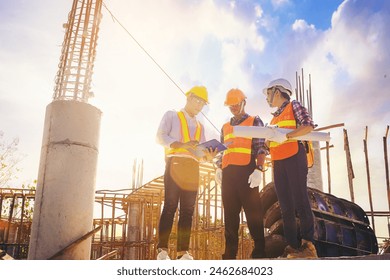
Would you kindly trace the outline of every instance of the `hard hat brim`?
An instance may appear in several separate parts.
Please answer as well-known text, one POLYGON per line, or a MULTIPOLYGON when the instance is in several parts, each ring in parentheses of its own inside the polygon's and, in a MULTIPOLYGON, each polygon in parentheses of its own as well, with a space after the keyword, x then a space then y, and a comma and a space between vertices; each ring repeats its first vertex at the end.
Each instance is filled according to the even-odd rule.
MULTIPOLYGON (((266 97, 267 95, 268 88, 269 89, 272 87, 268 87, 263 89, 263 93, 266 97)), ((286 90, 287 91, 290 97, 291 95, 292 97, 292 92, 288 89, 287 89, 282 86, 279 86, 286 90)))

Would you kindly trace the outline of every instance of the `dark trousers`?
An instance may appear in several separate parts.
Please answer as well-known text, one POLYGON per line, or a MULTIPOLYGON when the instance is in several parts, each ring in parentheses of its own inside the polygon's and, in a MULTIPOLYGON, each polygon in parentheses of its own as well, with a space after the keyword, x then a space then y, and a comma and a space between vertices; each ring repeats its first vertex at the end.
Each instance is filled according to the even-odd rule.
POLYGON ((188 158, 172 157, 171 158, 167 158, 164 179, 164 204, 159 224, 159 239, 158 248, 168 248, 169 237, 171 232, 174 218, 176 211, 179 205, 179 216, 177 238, 177 251, 188 251, 191 231, 192 220, 199 183, 199 165, 197 161, 188 158))
POLYGON ((309 241, 313 241, 314 229, 314 220, 307 192, 307 176, 308 172, 306 152, 302 143, 299 143, 299 149, 297 154, 289 158, 281 160, 277 160, 273 162, 275 187, 282 214, 284 231, 284 235, 288 244, 294 248, 298 248, 300 246, 301 238, 309 241), (298 232, 296 218, 296 213, 298 214, 300 225, 300 236, 298 236, 298 232))
POLYGON ((242 166, 230 165, 223 169, 222 180, 222 198, 224 210, 225 234, 225 252, 222 257, 224 259, 235 259, 238 251, 238 234, 240 222, 240 212, 243 207, 245 214, 249 230, 255 246, 252 252, 252 258, 257 258, 264 257, 264 247, 265 247, 262 209, 259 196, 259 188, 250 188, 248 182, 249 177, 255 169, 255 161, 252 161, 248 166, 242 166))

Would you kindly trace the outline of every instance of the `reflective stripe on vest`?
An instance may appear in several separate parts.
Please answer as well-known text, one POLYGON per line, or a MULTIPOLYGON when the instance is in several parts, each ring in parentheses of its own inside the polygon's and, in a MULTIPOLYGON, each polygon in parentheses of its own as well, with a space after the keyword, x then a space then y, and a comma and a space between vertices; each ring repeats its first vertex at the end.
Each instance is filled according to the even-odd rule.
MULTIPOLYGON (((199 122, 197 120, 197 124, 195 132, 192 138, 190 135, 188 124, 186 119, 184 113, 180 111, 181 112, 177 112, 178 117, 180 121, 181 142, 185 143, 190 141, 193 140, 200 141, 201 136, 202 128, 199 122)), ((172 148, 166 148, 165 151, 166 156, 170 156, 175 155, 182 156, 191 157, 197 160, 195 156, 191 153, 185 149, 181 148, 176 149, 172 148)))
MULTIPOLYGON (((295 140, 288 140, 282 143, 279 143, 271 141, 270 144, 270 152, 272 160, 281 160, 290 157, 294 155, 298 152, 298 142, 295 140)), ((270 125, 276 125, 280 128, 296 129, 296 122, 293 111, 292 103, 290 102, 279 116, 273 118, 270 125)))
MULTIPOLYGON (((248 137, 235 137, 233 133, 233 127, 230 123, 226 123, 223 127, 224 142, 227 147, 223 154, 222 163, 222 168, 224 168, 231 164, 234 165, 241 165, 241 166, 249 164, 251 159, 251 154, 252 138, 248 137)), ((240 126, 253 126, 254 121, 254 117, 250 116, 240 124, 240 126)))

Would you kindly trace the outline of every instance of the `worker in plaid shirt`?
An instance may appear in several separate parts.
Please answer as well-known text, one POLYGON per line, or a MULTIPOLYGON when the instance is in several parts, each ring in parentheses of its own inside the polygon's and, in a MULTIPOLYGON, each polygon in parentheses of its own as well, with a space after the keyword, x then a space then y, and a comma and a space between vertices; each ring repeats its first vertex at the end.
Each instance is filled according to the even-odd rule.
POLYGON ((284 236, 288 244, 285 249, 283 257, 292 258, 317 258, 316 248, 313 243, 314 229, 314 219, 307 192, 307 184, 308 164, 305 146, 303 142, 293 138, 310 133, 315 127, 312 119, 305 107, 295 100, 291 101, 292 89, 291 85, 286 79, 278 79, 270 82, 268 86, 263 91, 267 98, 267 101, 270 107, 276 107, 271 124, 274 130, 274 136, 267 142, 273 166, 274 180, 275 187, 282 215, 283 222, 284 236), (275 128, 282 128, 289 129, 292 131, 285 133, 275 128), (296 213, 298 214, 299 222, 299 228, 296 218, 296 213))

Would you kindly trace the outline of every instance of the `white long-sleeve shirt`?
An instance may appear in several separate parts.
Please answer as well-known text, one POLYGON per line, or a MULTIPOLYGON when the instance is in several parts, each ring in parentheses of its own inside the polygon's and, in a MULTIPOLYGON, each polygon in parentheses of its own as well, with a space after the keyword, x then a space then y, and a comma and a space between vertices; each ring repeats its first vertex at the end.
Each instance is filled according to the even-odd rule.
MULTIPOLYGON (((163 147, 170 148, 170 146, 173 142, 177 141, 181 142, 181 125, 176 111, 170 110, 165 113, 160 123, 157 133, 156 139, 157 143, 163 146, 163 147)), ((181 109, 187 121, 188 126, 191 137, 195 134, 196 129, 197 125, 197 121, 196 117, 190 117, 188 113, 183 109, 181 109)), ((201 134, 200 143, 205 142, 204 126, 201 124, 201 134)))

